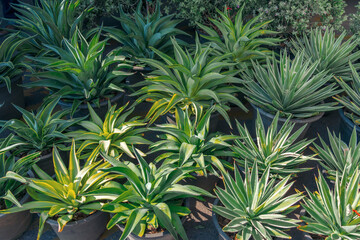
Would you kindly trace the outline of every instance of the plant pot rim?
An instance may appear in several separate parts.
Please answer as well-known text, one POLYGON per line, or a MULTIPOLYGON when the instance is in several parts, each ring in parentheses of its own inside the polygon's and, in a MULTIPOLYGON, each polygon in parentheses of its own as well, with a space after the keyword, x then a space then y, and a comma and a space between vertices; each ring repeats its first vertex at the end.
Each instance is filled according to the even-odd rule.
MULTIPOLYGON (((107 214, 104 212, 100 211, 96 211, 96 212, 85 218, 80 220, 70 222, 65 225, 68 226, 72 226, 84 223, 89 221, 93 219, 102 214, 107 214)), ((51 219, 47 219, 46 222, 51 225, 56 225, 59 223, 55 220, 51 219)), ((40 213, 38 213, 36 214, 40 215, 40 213)))
MULTIPOLYGON (((11 83, 15 83, 20 80, 22 79, 23 74, 20 74, 12 78, 11 79, 11 83)), ((6 88, 7 86, 5 82, 1 82, 3 83, 0 83, 0 88, 6 88)))
POLYGON ((343 108, 340 108, 338 111, 341 118, 344 122, 353 128, 355 125, 356 127, 356 131, 359 132, 360 132, 360 127, 357 125, 350 119, 346 116, 345 116, 343 108))
MULTIPOLYGON (((214 225, 216 230, 220 236, 223 240, 231 240, 229 236, 224 232, 220 226, 217 218, 217 215, 213 210, 212 208, 212 221, 214 225)), ((213 207, 214 206, 218 205, 219 201, 219 200, 220 199, 216 198, 213 203, 213 207)))
MULTIPOLYGON (((319 112, 321 113, 317 115, 312 117, 303 119, 295 118, 291 118, 290 121, 291 122, 303 124, 310 123, 314 122, 322 118, 324 114, 324 112, 319 112)), ((276 116, 272 114, 265 111, 261 108, 250 102, 251 106, 256 110, 259 110, 259 113, 266 116, 266 117, 270 118, 274 118, 276 116)), ((284 122, 288 119, 280 117, 279 116, 279 121, 284 122)))
MULTIPOLYGON (((128 235, 134 237, 132 238, 143 239, 151 239, 155 240, 166 235, 170 234, 166 229, 165 231, 157 233, 151 234, 144 234, 144 236, 140 237, 132 233, 131 233, 128 235)), ((185 201, 185 206, 189 208, 190 207, 190 203, 189 198, 186 198, 185 201)), ((125 226, 121 224, 116 224, 117 227, 122 231, 123 231, 125 226)), ((181 221, 183 225, 186 219, 186 216, 185 216, 181 218, 181 221)))
MULTIPOLYGON (((120 98, 124 96, 124 92, 117 92, 115 96, 112 98, 104 98, 110 100, 110 102, 115 102, 120 99, 120 98)), ((64 106, 67 107, 71 108, 72 104, 62 100, 61 98, 59 101, 59 104, 64 106)), ((88 109, 88 107, 87 103, 81 103, 78 108, 81 109, 88 109)), ((108 101, 104 100, 106 101, 101 101, 99 105, 101 107, 99 108, 107 106, 108 102, 108 101)), ((95 108, 98 106, 92 102, 91 107, 95 108)), ((74 98, 73 100, 75 100, 74 98)))
MULTIPOLYGON (((30 195, 28 194, 24 188, 23 192, 24 190, 26 193, 20 201, 20 204, 24 204, 25 203, 30 199, 30 195)), ((34 178, 34 173, 30 170, 29 169, 28 174, 30 178, 34 178)), ((5 216, 8 214, 1 214, 0 212, 0 218, 5 216)))

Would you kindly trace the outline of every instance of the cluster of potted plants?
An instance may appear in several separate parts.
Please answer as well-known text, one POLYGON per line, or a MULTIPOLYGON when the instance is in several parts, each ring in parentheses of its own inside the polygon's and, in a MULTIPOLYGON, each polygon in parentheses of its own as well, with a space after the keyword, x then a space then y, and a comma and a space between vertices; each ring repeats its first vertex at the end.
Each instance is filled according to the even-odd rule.
POLYGON ((159 1, 153 12, 148 8, 144 11, 141 1, 135 11, 127 14, 120 8, 119 26, 100 26, 87 32, 82 28, 83 18, 91 9, 78 13, 79 0, 39 0, 34 4, 14 5, 19 19, 13 20, 15 29, 2 43, 0 51, 0 87, 8 93, 1 104, 1 133, 10 132, 0 142, 0 234, 2 239, 16 239, 27 229, 31 220, 30 214, 37 214, 39 218, 38 240, 47 222, 61 239, 97 239, 107 229, 117 226, 122 233, 120 239, 188 239, 183 223, 190 212, 189 197, 204 201, 214 198, 213 221, 222 239, 264 239, 289 238, 288 229, 297 228, 321 239, 360 239, 359 139, 360 109, 360 78, 358 73, 360 54, 353 37, 344 42, 344 33, 337 38, 333 29, 314 29, 308 34, 293 40, 289 50, 272 51, 282 40, 276 37, 277 33, 265 29, 269 22, 261 22, 259 16, 245 22, 242 8, 233 16, 227 10, 219 11, 219 19, 210 19, 215 28, 201 25, 202 31, 194 35, 191 43, 180 40, 178 35, 190 35, 176 27, 180 22, 171 15, 161 16, 159 1), (340 135, 328 132, 329 143, 320 137, 320 145, 304 138, 310 124, 320 119, 325 112, 339 110, 342 121, 340 135), (298 173, 311 170, 301 165, 309 161, 316 161, 324 171, 319 171, 316 183, 318 189, 316 193, 294 191, 293 180, 298 173), (227 135, 218 131, 217 123, 222 117, 232 130, 234 123, 229 115, 230 109, 239 108, 246 113, 252 106, 254 129, 236 122, 236 129, 227 135), (37 110, 25 110, 22 88, 43 87, 50 92, 37 110), (301 202, 301 221, 291 213, 299 211, 301 202), (31 81, 21 82, 24 74, 32 77, 31 81), (310 156, 304 153, 309 147, 315 152, 310 156))

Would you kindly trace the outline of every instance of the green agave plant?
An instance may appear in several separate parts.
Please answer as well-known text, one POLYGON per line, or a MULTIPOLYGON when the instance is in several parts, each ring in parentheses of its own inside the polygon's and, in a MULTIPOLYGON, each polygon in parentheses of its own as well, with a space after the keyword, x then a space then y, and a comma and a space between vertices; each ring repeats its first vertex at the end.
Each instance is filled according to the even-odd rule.
POLYGON ((255 140, 253 139, 246 126, 242 126, 238 121, 237 124, 240 139, 235 140, 235 144, 231 148, 236 161, 244 168, 247 163, 252 167, 255 163, 261 173, 264 173, 269 167, 272 177, 280 178, 284 178, 290 175, 310 170, 309 168, 301 168, 298 166, 309 160, 315 160, 315 157, 303 155, 304 150, 314 141, 304 139, 297 142, 296 141, 306 126, 304 126, 297 130, 293 131, 295 124, 290 122, 290 117, 279 129, 278 125, 279 113, 276 114, 272 123, 266 131, 259 112, 257 112, 256 127, 255 125, 256 133, 255 140))
POLYGON ((22 143, 21 147, 17 149, 19 153, 24 153, 26 154, 36 152, 40 152, 46 154, 54 146, 52 145, 62 146, 64 142, 69 140, 69 137, 65 135, 66 130, 75 124, 84 119, 84 118, 63 119, 71 110, 58 111, 54 113, 54 109, 59 100, 59 98, 47 103, 45 103, 40 106, 36 114, 34 112, 30 112, 17 106, 14 107, 22 114, 24 121, 16 119, 12 119, 8 121, 0 121, 1 132, 6 129, 12 131, 15 135, 12 139, 12 143, 22 143))
POLYGON ((63 38, 71 39, 77 28, 81 29, 85 15, 92 10, 89 8, 85 9, 82 13, 78 14, 78 8, 81 1, 79 0, 35 0, 33 5, 23 2, 17 4, 13 4, 12 7, 17 11, 16 15, 17 19, 8 19, 8 21, 13 22, 17 30, 20 30, 20 34, 23 38, 32 37, 29 41, 30 45, 28 49, 31 50, 34 55, 39 55, 46 54, 47 50, 44 46, 44 44, 53 45, 59 47, 64 47, 63 42, 63 38))
POLYGON ((211 112, 212 114, 214 107, 211 108, 204 113, 202 106, 196 113, 194 118, 190 117, 188 109, 184 111, 178 108, 175 113, 176 124, 162 124, 150 129, 164 134, 159 136, 160 140, 150 145, 150 149, 153 149, 148 153, 165 152, 156 158, 155 161, 158 162, 164 160, 163 164, 170 164, 177 167, 194 167, 199 168, 198 172, 206 176, 208 171, 218 175, 218 171, 225 172, 225 167, 231 168, 231 166, 228 162, 225 157, 232 154, 228 150, 231 145, 228 142, 237 138, 236 136, 232 135, 210 134, 209 131, 211 112))
POLYGON ((223 12, 217 9, 217 11, 220 16, 219 20, 209 19, 217 30, 211 28, 202 24, 198 24, 202 30, 204 30, 207 35, 200 35, 211 42, 211 46, 215 48, 214 54, 219 55, 227 55, 227 59, 231 62, 237 63, 238 68, 240 69, 251 64, 250 60, 255 59, 261 60, 273 52, 266 47, 275 46, 282 40, 278 38, 269 37, 269 35, 277 34, 278 33, 267 29, 268 24, 272 21, 260 22, 261 15, 257 16, 246 22, 243 19, 243 12, 245 3, 237 12, 233 19, 226 8, 223 12))
POLYGON ((345 80, 349 80, 351 77, 351 72, 349 62, 354 64, 358 68, 360 64, 355 64, 360 58, 360 51, 355 51, 358 44, 355 40, 355 36, 350 37, 347 41, 344 40, 347 34, 345 31, 340 36, 336 36, 335 31, 326 27, 325 31, 321 28, 311 29, 310 34, 304 34, 301 39, 298 37, 292 41, 292 51, 295 55, 298 52, 304 52, 305 59, 310 61, 312 63, 318 63, 315 73, 319 73, 325 71, 329 75, 343 78, 345 80))
POLYGON ((332 102, 324 103, 324 100, 341 92, 341 90, 336 90, 335 83, 324 86, 331 78, 326 72, 315 73, 318 65, 319 61, 313 63, 309 60, 305 60, 304 52, 297 53, 293 60, 288 56, 286 50, 280 54, 280 61, 278 61, 274 53, 269 59, 268 57, 264 66, 258 63, 253 63, 253 70, 244 75, 245 82, 242 91, 250 102, 267 112, 274 114, 279 111, 281 115, 286 117, 291 116, 295 118, 307 118, 318 115, 322 112, 331 111, 337 108, 337 103, 332 102))
POLYGON ((337 96, 333 98, 337 100, 337 101, 341 103, 346 109, 346 111, 344 111, 344 114, 353 121, 355 125, 360 125, 360 78, 358 73, 354 66, 350 63, 350 67, 352 74, 352 78, 347 84, 344 80, 340 78, 340 79, 336 78, 337 81, 342 88, 346 94, 347 95, 337 96))
POLYGON ((319 171, 319 178, 316 179, 317 191, 313 193, 307 189, 308 197, 304 199, 302 206, 306 211, 308 215, 302 216, 301 218, 306 225, 298 227, 300 230, 324 237, 328 240, 335 240, 342 239, 351 240, 360 238, 360 219, 358 211, 360 211, 360 190, 359 186, 360 176, 360 172, 357 168, 350 176, 344 171, 341 177, 339 173, 336 174, 335 186, 332 191, 325 179, 319 171))
POLYGON ((225 189, 217 187, 215 192, 223 206, 213 206, 213 211, 217 214, 231 221, 224 226, 223 231, 236 234, 237 239, 271 240, 275 237, 290 239, 292 238, 283 231, 298 226, 299 221, 286 216, 300 206, 295 204, 303 198, 301 193, 286 195, 294 183, 289 183, 290 175, 277 183, 275 179, 270 179, 270 168, 267 168, 261 176, 258 173, 257 165, 254 164, 251 173, 246 165, 245 175, 244 179, 235 165, 235 177, 233 178, 228 174, 224 174, 225 189))
POLYGON ((329 145, 319 136, 321 146, 314 143, 315 148, 313 150, 321 160, 320 164, 325 169, 331 180, 336 180, 336 175, 338 172, 341 176, 345 171, 350 177, 356 169, 360 164, 360 145, 357 140, 356 128, 354 128, 350 138, 349 144, 347 144, 343 141, 342 141, 340 136, 336 136, 335 133, 331 133, 328 129, 329 145))
MULTIPOLYGON (((134 108, 125 111, 128 103, 117 109, 115 104, 109 109, 105 117, 104 121, 96 114, 92 107, 88 104, 90 116, 90 121, 83 121, 78 124, 85 129, 68 133, 67 135, 75 139, 77 143, 82 143, 78 149, 78 154, 83 152, 90 153, 100 145, 102 150, 108 155, 117 159, 120 159, 123 153, 134 159, 135 157, 129 146, 137 144, 150 144, 151 142, 143 138, 142 135, 147 129, 141 127, 147 124, 137 118, 139 117, 134 117, 128 120, 127 119, 129 115, 133 112, 134 108)), ((137 149, 136 149, 142 155, 146 155, 137 149)))
POLYGON ((25 190, 25 186, 18 182, 14 180, 5 178, 8 171, 13 172, 21 176, 26 176, 29 170, 31 170, 32 165, 38 161, 36 159, 39 155, 39 153, 34 153, 21 158, 17 160, 15 155, 11 151, 15 148, 21 145, 21 143, 13 144, 11 142, 14 136, 11 133, 7 138, 3 139, 0 145, 0 210, 5 209, 11 208, 13 204, 12 202, 14 199, 22 197, 22 194, 25 190))
MULTIPOLYGON (((141 10, 142 6, 142 1, 139 1, 136 11, 131 14, 125 14, 120 4, 120 17, 113 16, 119 23, 122 29, 111 27, 105 27, 103 28, 107 35, 109 37, 120 43, 122 46, 118 49, 121 54, 125 54, 135 58, 148 58, 152 59, 157 57, 151 47, 153 47, 161 51, 168 53, 171 49, 172 45, 171 44, 170 38, 179 35, 189 35, 176 27, 182 20, 173 20, 174 15, 161 16, 160 7, 160 1, 156 1, 156 6, 153 14, 148 11, 144 16, 141 10)), ((180 40, 177 39, 179 43, 186 44, 180 40)))
POLYGON ((145 63, 151 66, 156 70, 152 72, 153 76, 147 78, 144 82, 139 85, 146 85, 131 96, 139 96, 136 103, 146 100, 152 102, 153 104, 146 117, 150 119, 149 124, 153 123, 158 117, 165 114, 169 111, 173 113, 176 106, 184 109, 188 107, 194 112, 197 107, 202 106, 207 109, 215 103, 215 110, 221 114, 230 126, 230 121, 227 112, 230 108, 227 104, 232 103, 246 111, 247 110, 240 100, 234 96, 239 90, 231 84, 241 84, 243 81, 233 76, 238 72, 236 71, 221 71, 232 65, 224 61, 225 56, 209 56, 212 50, 211 46, 203 47, 200 43, 197 36, 195 53, 191 54, 187 49, 182 49, 174 38, 171 39, 174 49, 175 59, 170 56, 155 49, 152 50, 160 56, 163 62, 151 59, 140 59, 145 63))
POLYGON ((104 203, 101 200, 101 196, 96 196, 88 197, 86 194, 102 188, 105 183, 117 177, 106 172, 99 171, 112 166, 106 162, 97 161, 99 154, 99 149, 90 156, 82 167, 80 167, 80 162, 76 155, 75 142, 73 142, 71 147, 68 167, 67 169, 55 146, 53 153, 53 158, 55 173, 54 179, 48 175, 35 165, 33 168, 40 179, 32 178, 27 178, 11 171, 6 174, 6 179, 13 179, 26 186, 26 190, 33 200, 22 205, 13 198, 12 201, 16 206, 9 209, 1 210, 0 213, 6 214, 29 210, 40 214, 39 226, 39 230, 37 238, 39 240, 43 230, 46 220, 56 215, 59 228, 59 232, 79 213, 90 215, 96 210, 100 210, 104 203))
POLYGON ((22 75, 25 69, 30 67, 22 61, 27 51, 21 48, 22 44, 29 39, 28 38, 20 39, 19 37, 19 33, 15 34, 11 34, 3 40, 0 46, 0 84, 5 84, 7 88, 9 93, 11 93, 11 81, 22 75))
POLYGON ((50 49, 56 53, 59 57, 38 57, 32 58, 44 70, 32 75, 40 79, 24 85, 28 87, 47 87, 52 93, 52 97, 62 96, 62 100, 72 103, 72 114, 82 102, 86 102, 93 103, 99 106, 99 101, 105 98, 108 98, 120 91, 125 91, 120 87, 124 86, 123 80, 132 73, 124 71, 133 67, 127 64, 124 57, 115 55, 113 51, 104 56, 103 54, 107 40, 100 40, 100 32, 97 32, 88 42, 78 30, 73 36, 71 40, 64 39, 65 49, 49 45, 45 45, 50 49))
POLYGON ((147 230, 158 231, 162 229, 167 229, 176 240, 180 239, 188 240, 187 236, 181 222, 180 217, 188 215, 191 211, 185 206, 181 206, 186 198, 191 197, 202 199, 200 195, 209 196, 213 196, 200 188, 189 185, 182 185, 178 183, 190 172, 195 170, 192 168, 173 168, 165 163, 158 168, 152 163, 148 164, 135 149, 133 149, 139 164, 137 165, 129 162, 123 163, 116 160, 108 156, 104 156, 105 159, 112 163, 114 167, 102 170, 125 176, 128 182, 123 184, 113 182, 104 188, 89 194, 108 196, 111 202, 103 206, 102 210, 114 214, 107 227, 110 229, 118 223, 126 225, 119 240, 125 240, 132 233, 142 237, 147 230))

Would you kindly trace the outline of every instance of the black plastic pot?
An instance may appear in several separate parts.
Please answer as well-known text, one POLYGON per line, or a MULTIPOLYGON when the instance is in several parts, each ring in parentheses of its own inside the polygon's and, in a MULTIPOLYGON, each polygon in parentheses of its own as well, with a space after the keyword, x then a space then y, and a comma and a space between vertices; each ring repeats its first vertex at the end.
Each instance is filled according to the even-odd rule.
MULTIPOLYGON (((98 108, 95 104, 91 104, 91 105, 94 110, 99 116, 100 118, 104 119, 105 116, 108 110, 108 102, 109 101, 105 100, 101 102, 100 101, 100 106, 98 108)), ((74 118, 87 116, 89 113, 87 104, 81 104, 78 108, 74 115, 74 118)), ((110 98, 111 105, 118 104, 119 108, 124 102, 124 93, 119 93, 116 95, 111 99, 110 98)), ((67 109, 72 107, 72 103, 65 102, 63 101, 59 101, 59 103, 58 103, 62 109, 67 109)))
POLYGON ((64 228, 62 232, 58 232, 58 222, 50 219, 46 221, 51 227, 58 236, 60 240, 98 240, 105 230, 110 217, 108 213, 98 211, 90 216, 86 218, 81 220, 68 223, 64 228))
MULTIPOLYGON (((318 115, 310 118, 302 119, 291 119, 290 122, 295 123, 292 133, 296 132, 296 131, 302 127, 307 124, 306 128, 304 130, 300 135, 298 138, 298 141, 304 138, 311 124, 312 123, 317 121, 322 118, 324 114, 323 112, 318 115)), ((260 108, 252 104, 250 105, 254 108, 253 115, 253 120, 254 122, 253 126, 255 127, 255 123, 257 116, 257 110, 258 110, 262 119, 264 126, 264 127, 266 131, 271 124, 275 116, 272 114, 266 112, 260 108)), ((283 118, 279 118, 278 127, 278 131, 283 125, 287 119, 283 118)), ((254 128, 252 132, 251 132, 253 137, 255 137, 255 130, 254 128)))
MULTIPOLYGON (((131 233, 127 238, 127 240, 174 240, 173 236, 167 231, 164 231, 164 232, 152 234, 146 234, 142 237, 137 236, 137 235, 131 233)), ((124 229, 124 225, 117 224, 117 226, 123 233, 124 229)), ((186 199, 185 202, 185 206, 189 208, 190 208, 190 206, 189 199, 186 199)), ((184 218, 181 218, 181 222, 184 223, 186 219, 186 217, 182 217, 184 218)))
POLYGON ((22 84, 22 76, 19 76, 11 81, 11 93, 9 93, 5 83, 0 84, 0 120, 3 120, 18 119, 22 117, 22 114, 17 110, 15 108, 12 104, 16 105, 23 108, 25 107, 25 104, 23 88, 18 85, 22 84))
POLYGON ((219 177, 211 173, 208 173, 208 176, 192 174, 194 178, 187 178, 182 181, 182 184, 187 185, 191 185, 199 187, 209 192, 213 192, 214 189, 217 183, 220 179, 219 177))
MULTIPOLYGON (((35 164, 39 167, 45 172, 49 175, 52 176, 55 174, 54 170, 54 166, 52 152, 40 157, 40 160, 35 164)), ((67 152, 59 151, 59 153, 62 159, 66 165, 68 164, 69 160, 69 153, 67 152)))
MULTIPOLYGON (((32 220, 32 216, 30 212, 31 211, 23 211, 21 212, 9 214, 0 214, 0 239, 3 240, 13 240, 17 239, 28 229, 30 225, 32 220)), ((23 204, 29 201, 30 197, 27 193, 21 200, 20 203, 23 204)), ((32 177, 34 176, 32 172, 30 171, 28 172, 29 176, 32 177)))
MULTIPOLYGON (((344 142, 349 143, 350 138, 355 125, 352 120, 346 117, 343 109, 339 109, 338 111, 340 116, 340 122, 339 131, 341 135, 341 138, 344 142)), ((360 127, 358 126, 356 126, 356 130, 357 140, 360 141, 360 127)))

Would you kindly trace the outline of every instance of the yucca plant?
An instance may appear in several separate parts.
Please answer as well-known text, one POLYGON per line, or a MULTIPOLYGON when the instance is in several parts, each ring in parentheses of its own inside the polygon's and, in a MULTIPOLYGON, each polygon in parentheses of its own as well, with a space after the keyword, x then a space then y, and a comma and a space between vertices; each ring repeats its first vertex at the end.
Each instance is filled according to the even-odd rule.
POLYGON ((72 114, 81 103, 87 102, 98 105, 100 101, 115 95, 118 91, 124 91, 122 88, 125 84, 121 82, 131 73, 124 71, 127 69, 132 69, 131 65, 127 64, 124 57, 115 55, 113 51, 104 56, 103 55, 107 40, 100 40, 100 32, 97 32, 88 42, 84 37, 78 30, 73 36, 71 40, 64 39, 65 49, 49 45, 45 45, 50 49, 56 53, 57 57, 36 57, 32 59, 44 70, 32 75, 40 79, 25 85, 28 87, 47 87, 52 93, 51 97, 62 96, 62 101, 73 103, 72 108, 72 114))
POLYGON ((16 106, 15 107, 22 115, 24 120, 12 119, 8 121, 0 121, 1 132, 6 129, 12 131, 15 135, 12 139, 12 143, 22 143, 21 147, 16 148, 19 154, 27 154, 36 152, 40 152, 43 154, 47 154, 52 149, 53 145, 64 146, 64 142, 69 141, 69 137, 64 134, 70 127, 84 119, 84 118, 63 119, 63 117, 69 114, 70 110, 61 110, 54 113, 54 109, 59 100, 59 98, 47 103, 45 103, 40 106, 36 113, 28 111, 20 107, 16 106))
POLYGON ((213 206, 213 211, 224 218, 230 220, 223 228, 223 232, 236 233, 236 239, 272 240, 275 237, 290 239, 292 238, 283 231, 292 228, 297 227, 300 221, 287 217, 287 215, 299 207, 296 203, 303 198, 301 193, 286 195, 294 183, 289 183, 290 175, 278 182, 274 179, 270 179, 270 168, 267 168, 263 174, 259 176, 257 164, 254 164, 251 173, 246 163, 244 178, 235 165, 235 175, 233 179, 229 174, 224 174, 225 189, 217 187, 215 192, 222 205, 213 206))
POLYGON ((360 58, 360 51, 355 51, 358 44, 355 40, 355 36, 350 37, 348 40, 344 41, 347 34, 345 31, 338 37, 333 29, 326 28, 325 31, 321 28, 311 29, 310 34, 304 34, 302 38, 297 37, 296 40, 292 40, 292 52, 295 54, 303 51, 305 59, 310 61, 312 63, 318 63, 315 73, 319 73, 323 71, 327 72, 328 75, 333 76, 340 77, 345 80, 350 80, 351 74, 349 63, 353 63, 356 68, 360 67, 357 62, 360 58))
POLYGON ((232 103, 246 111, 247 110, 240 100, 234 96, 239 90, 232 84, 241 84, 243 81, 233 76, 238 72, 236 71, 224 71, 228 66, 233 65, 224 61, 225 56, 210 56, 212 49, 210 46, 205 47, 201 45, 197 36, 196 41, 196 48, 193 54, 186 49, 181 48, 173 37, 171 40, 174 49, 175 59, 166 54, 155 49, 152 50, 163 60, 161 61, 150 59, 140 59, 145 63, 156 69, 152 74, 153 76, 147 78, 144 82, 139 85, 146 85, 131 96, 139 96, 136 103, 146 100, 152 102, 153 104, 146 117, 150 119, 149 124, 153 123, 159 116, 164 115, 169 112, 174 113, 176 107, 183 109, 188 108, 193 112, 202 105, 206 111, 215 103, 215 111, 221 114, 230 126, 230 121, 227 112, 230 108, 227 104, 232 103))
POLYGON ((73 218, 79 214, 89 215, 100 209, 104 204, 101 200, 101 196, 93 197, 87 197, 86 194, 102 188, 105 183, 117 177, 106 172, 99 171, 105 169, 112 165, 106 162, 97 161, 100 148, 96 151, 86 160, 84 165, 80 168, 80 162, 76 154, 75 146, 75 142, 73 141, 70 152, 68 169, 67 169, 56 148, 54 146, 53 155, 53 160, 55 172, 55 177, 54 179, 48 175, 35 165, 33 168, 39 178, 28 178, 11 171, 6 174, 6 179, 13 179, 26 186, 26 190, 33 200, 22 205, 13 198, 11 202, 17 206, 0 211, 0 213, 6 214, 29 210, 40 214, 39 226, 39 230, 37 238, 39 240, 43 230, 45 222, 49 218, 56 216, 59 227, 59 232, 61 232, 67 223, 71 222, 73 218))
POLYGON ((342 88, 346 94, 346 95, 339 96, 333 97, 345 107, 345 111, 344 112, 345 116, 352 120, 355 125, 360 125, 360 77, 357 71, 354 66, 350 63, 350 68, 352 73, 352 77, 347 84, 343 79, 339 78, 341 79, 336 78, 337 81, 342 88))
POLYGON ((25 186, 18 182, 14 180, 5 178, 7 172, 10 171, 15 173, 21 176, 27 176, 28 172, 31 168, 36 162, 36 158, 39 156, 39 152, 27 155, 19 159, 16 159, 17 156, 13 154, 12 150, 17 147, 21 145, 21 143, 13 144, 11 143, 14 136, 11 133, 7 138, 3 139, 0 145, 0 210, 11 208, 13 204, 12 202, 14 199, 22 197, 25 191, 25 186))
POLYGON ((306 126, 304 126, 293 132, 295 123, 291 123, 289 117, 279 130, 278 125, 279 113, 276 114, 272 123, 266 131, 261 116, 257 112, 256 127, 255 125, 256 135, 254 140, 246 127, 237 122, 237 126, 239 134, 239 139, 235 140, 235 144, 231 147, 236 161, 244 168, 246 163, 252 167, 255 163, 262 174, 268 167, 272 177, 280 178, 284 178, 290 175, 299 173, 304 171, 311 170, 308 168, 301 168, 300 165, 310 160, 315 160, 314 156, 307 156, 303 154, 306 149, 313 141, 304 139, 299 141, 296 141, 306 126))
POLYGON ((214 107, 204 112, 202 107, 196 111, 195 117, 191 118, 188 109, 182 110, 178 107, 175 113, 176 124, 164 124, 158 125, 150 130, 164 133, 158 137, 162 140, 160 140, 150 145, 151 153, 160 152, 164 151, 165 152, 156 158, 155 161, 160 161, 164 160, 162 164, 170 164, 176 167, 194 167, 199 168, 197 172, 202 175, 206 176, 208 172, 213 173, 217 175, 219 171, 225 173, 225 167, 232 167, 227 161, 226 156, 231 155, 231 152, 227 149, 231 146, 229 142, 237 138, 236 136, 232 135, 210 134, 209 131, 211 112, 212 114, 214 107))
POLYGON ((263 22, 259 21, 260 15, 253 18, 247 22, 244 21, 243 16, 244 4, 237 12, 234 18, 232 19, 227 8, 223 12, 217 9, 220 19, 209 19, 214 26, 214 29, 204 25, 198 24, 200 27, 206 34, 201 36, 210 41, 211 46, 215 48, 214 54, 221 55, 226 55, 229 62, 237 63, 238 68, 240 69, 251 64, 250 60, 259 59, 257 60, 265 59, 266 56, 271 55, 272 51, 268 49, 268 47, 275 46, 282 40, 271 36, 278 33, 267 29, 267 25, 272 21, 263 22))
POLYGON ((10 94, 11 92, 11 81, 17 78, 22 75, 25 69, 30 67, 24 63, 24 57, 27 51, 21 48, 23 43, 28 40, 28 38, 20 39, 19 37, 19 33, 15 34, 11 34, 3 40, 0 46, 0 84, 6 84, 7 89, 10 94))
MULTIPOLYGON (((88 154, 101 145, 101 150, 110 156, 119 160, 124 153, 130 157, 135 158, 130 146, 138 144, 150 144, 151 142, 143 138, 142 134, 147 130, 141 127, 147 124, 137 116, 127 120, 128 116, 133 112, 134 108, 130 109, 127 109, 128 103, 119 108, 115 105, 110 108, 107 113, 103 121, 95 112, 92 107, 88 104, 90 116, 90 121, 83 121, 78 124, 85 129, 71 132, 70 131, 67 135, 75 139, 77 143, 81 143, 78 149, 78 154, 84 152, 88 154)), ((146 155, 143 153, 137 149, 141 155, 146 155)))
POLYGON ((321 159, 320 163, 324 169, 325 169, 331 180, 336 180, 336 174, 342 175, 344 171, 350 177, 356 169, 360 164, 360 144, 358 144, 356 131, 355 127, 350 138, 349 144, 348 144, 341 140, 341 137, 336 135, 328 130, 329 145, 319 136, 321 146, 314 143, 315 148, 311 148, 317 155, 321 159))
POLYGON ((351 240, 360 238, 360 217, 358 212, 360 211, 360 189, 359 185, 360 177, 360 172, 358 168, 350 175, 345 172, 341 175, 337 171, 335 183, 333 190, 332 190, 319 170, 319 178, 316 179, 317 191, 313 193, 307 189, 308 197, 304 198, 304 202, 302 206, 306 211, 307 215, 300 217, 306 225, 298 227, 300 230, 323 237, 328 240, 343 239, 351 240))
POLYGON ((200 195, 213 196, 199 187, 188 185, 182 185, 178 183, 190 172, 195 170, 192 168, 174 168, 167 164, 163 164, 157 168, 153 163, 148 164, 134 148, 133 149, 139 165, 128 162, 123 163, 105 155, 104 158, 113 164, 113 167, 102 170, 111 173, 122 175, 129 181, 125 184, 121 184, 113 182, 102 189, 89 194, 108 196, 111 202, 102 207, 102 210, 115 214, 106 226, 110 229, 117 224, 125 224, 120 240, 125 240, 132 233, 141 236, 145 234, 146 230, 157 231, 164 229, 168 230, 175 239, 188 239, 181 222, 180 217, 188 215, 190 211, 186 206, 182 206, 186 198, 191 197, 202 199, 200 195))
POLYGON ((77 28, 81 29, 82 27, 84 16, 92 9, 88 8, 79 14, 78 13, 78 8, 81 1, 79 0, 35 0, 33 5, 23 2, 11 5, 16 11, 17 19, 9 19, 7 20, 14 23, 16 30, 20 30, 20 34, 23 38, 32 37, 29 41, 30 45, 28 49, 31 50, 34 55, 39 55, 46 54, 47 50, 44 46, 44 44, 53 45, 59 47, 64 47, 63 42, 63 38, 71 39, 77 28))
MULTIPOLYGON (((120 17, 113 16, 119 23, 121 25, 121 29, 114 27, 105 27, 103 28, 107 36, 118 42, 122 45, 118 50, 123 54, 125 54, 135 59, 138 58, 148 58, 152 59, 158 57, 150 47, 153 47, 165 53, 169 53, 172 47, 170 37, 174 37, 178 35, 188 35, 184 32, 176 27, 182 20, 174 20, 174 15, 161 16, 160 7, 160 1, 156 1, 156 6, 154 12, 150 13, 148 9, 146 14, 144 15, 141 10, 142 6, 142 1, 139 1, 136 11, 126 14, 123 10, 121 4, 119 9, 120 17)), ((181 40, 177 39, 178 42, 184 44, 181 40)))
POLYGON ((253 70, 244 75, 245 82, 242 91, 250 102, 267 112, 273 114, 279 111, 282 117, 292 116, 294 118, 307 118, 318 115, 323 112, 330 111, 337 109, 337 103, 331 102, 323 102, 324 100, 341 92, 341 90, 336 90, 335 83, 324 86, 332 78, 325 72, 315 73, 318 65, 319 61, 313 63, 309 60, 305 60, 304 52, 297 53, 293 60, 288 56, 286 50, 280 54, 279 62, 274 54, 266 60, 266 64, 262 65, 258 63, 253 63, 253 70))

